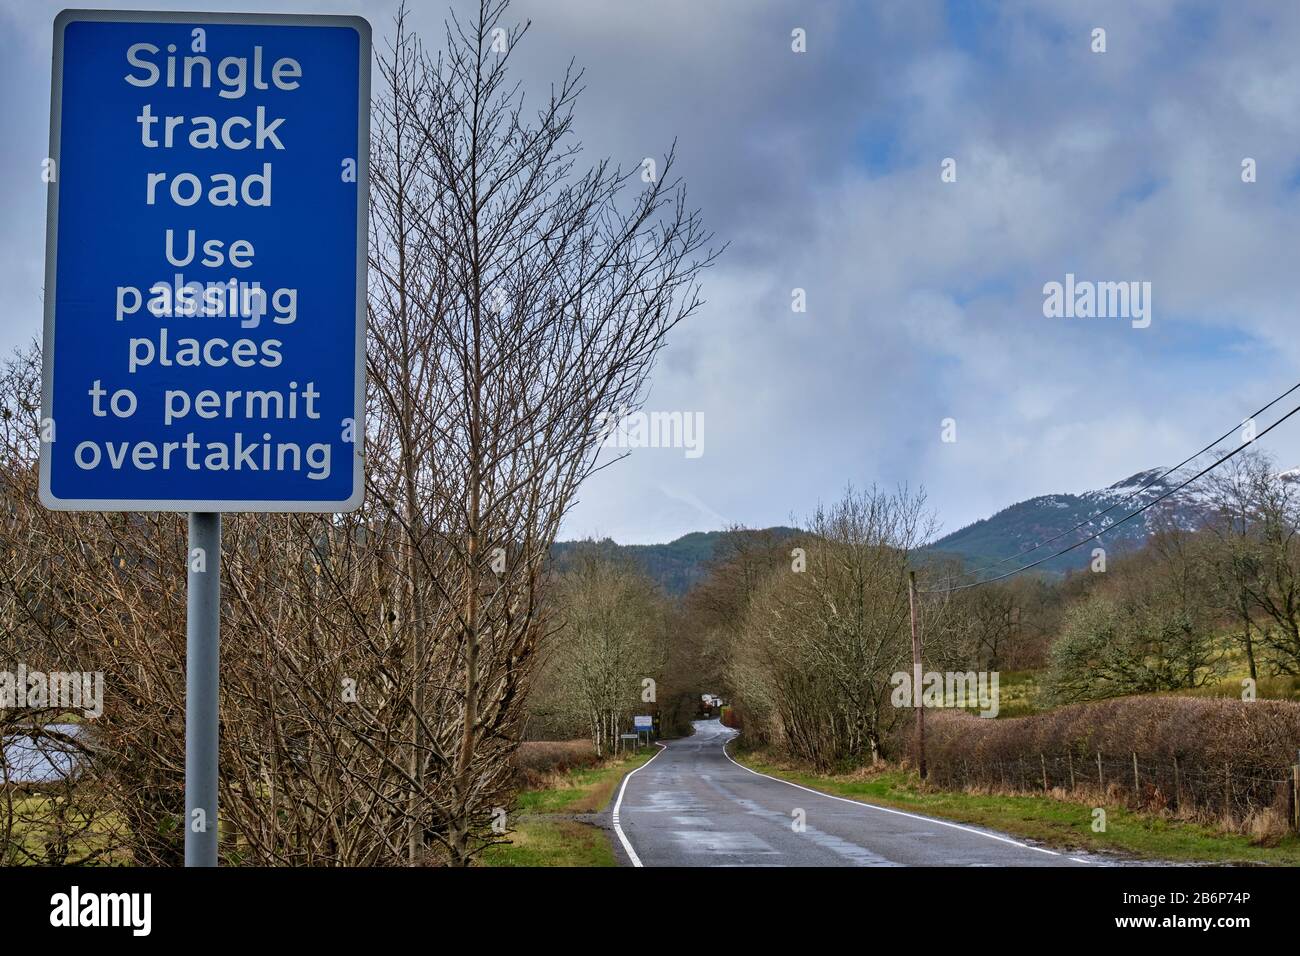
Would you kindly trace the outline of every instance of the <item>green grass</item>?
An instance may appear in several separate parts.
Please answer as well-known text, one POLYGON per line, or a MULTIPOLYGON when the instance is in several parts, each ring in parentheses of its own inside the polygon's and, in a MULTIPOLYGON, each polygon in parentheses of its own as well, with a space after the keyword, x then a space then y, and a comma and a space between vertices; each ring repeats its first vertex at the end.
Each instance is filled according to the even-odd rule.
POLYGON ((509 836, 511 843, 489 846, 479 857, 479 865, 491 867, 611 867, 617 865, 613 850, 605 833, 595 827, 575 821, 535 819, 523 820, 509 836))
POLYGON ((596 767, 574 770, 555 777, 551 785, 545 788, 521 791, 518 795, 518 812, 522 814, 565 813, 592 813, 604 810, 625 773, 635 769, 646 762, 658 752, 658 748, 642 748, 637 751, 607 761, 596 767))
POLYGON ((1041 673, 1033 670, 1001 671, 999 675, 998 718, 1025 716, 1039 711, 1043 706, 1041 673))
POLYGON ((20 847, 31 857, 12 851, 7 859, 0 859, 0 865, 59 864, 71 865, 92 862, 100 866, 125 862, 123 852, 115 846, 119 823, 115 813, 92 813, 82 804, 69 804, 64 794, 53 795, 39 792, 16 797, 13 806, 14 817, 12 832, 8 835, 15 848, 20 847), (48 844, 56 844, 66 840, 66 857, 60 860, 47 858, 48 844))
POLYGON ((1092 805, 1039 796, 979 795, 922 788, 914 775, 893 769, 869 774, 819 775, 776 763, 768 753, 733 753, 737 760, 758 771, 832 794, 990 828, 1035 840, 1059 849, 1107 852, 1141 859, 1229 864, 1300 865, 1300 839, 1291 834, 1272 847, 1253 845, 1247 836, 1222 833, 1209 826, 1136 813, 1119 806, 1106 805, 1106 833, 1092 832, 1092 805))
MULTIPOLYGON (((1196 688, 1170 692, 1180 696, 1241 699, 1243 691, 1242 680, 1248 676, 1248 671, 1243 664, 1240 670, 1235 671, 1223 681, 1196 688)), ((1290 675, 1262 676, 1257 680, 1256 691, 1258 699, 1300 701, 1300 678, 1290 675)))
MULTIPOLYGON (((1021 717, 1053 709, 1053 705, 1043 690, 1048 671, 1044 670, 1001 671, 999 677, 999 718, 1021 717)), ((1173 696, 1206 697, 1232 699, 1241 699, 1243 691, 1242 680, 1248 676, 1248 669, 1244 657, 1237 648, 1225 641, 1225 650, 1230 656, 1230 663, 1222 680, 1199 687, 1161 692, 1173 696)), ((1258 699, 1300 701, 1300 677, 1292 675, 1260 676, 1257 682, 1256 691, 1258 699)))
POLYGON ((607 761, 596 767, 574 770, 553 776, 545 787, 522 791, 518 794, 517 809, 508 838, 511 842, 490 846, 479 857, 480 865, 495 867, 522 866, 616 866, 617 862, 607 835, 599 828, 577 820, 545 819, 550 814, 598 813, 606 808, 625 775, 648 761, 658 752, 658 748, 642 748, 637 751, 607 761))
MULTIPOLYGON (((1031 670, 1007 671, 999 671, 998 702, 998 712, 996 716, 1000 718, 1025 716, 1037 712, 1045 707, 1042 689, 1042 679, 1046 672, 1031 670)), ((970 699, 964 709, 972 713, 980 713, 983 707, 976 701, 970 699)), ((945 707, 957 707, 957 700, 950 695, 945 695, 945 707)))

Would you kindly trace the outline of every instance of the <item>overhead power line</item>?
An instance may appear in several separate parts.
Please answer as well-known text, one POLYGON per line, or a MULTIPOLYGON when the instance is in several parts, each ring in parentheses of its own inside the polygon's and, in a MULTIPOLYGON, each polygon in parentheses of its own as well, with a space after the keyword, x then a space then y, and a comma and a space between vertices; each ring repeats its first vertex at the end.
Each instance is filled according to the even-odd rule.
POLYGON ((995 569, 1011 561, 1021 559, 1089 525, 1158 483, 1218 445, 1246 422, 1257 417, 1300 388, 1300 381, 1291 387, 1202 448, 1184 460, 1113 503, 1106 508, 1084 519, 1074 526, 1003 559, 977 569, 960 572, 965 576, 971 576, 995 569))
POLYGON ((1064 555, 1114 529, 1146 511, 1229 460, 1300 411, 1299 405, 1248 441, 1244 442, 1232 451, 1138 509, 1108 526, 1069 546, 1043 558, 1003 574, 973 583, 944 588, 926 588, 920 593, 949 593, 977 587, 1005 579, 1064 555))

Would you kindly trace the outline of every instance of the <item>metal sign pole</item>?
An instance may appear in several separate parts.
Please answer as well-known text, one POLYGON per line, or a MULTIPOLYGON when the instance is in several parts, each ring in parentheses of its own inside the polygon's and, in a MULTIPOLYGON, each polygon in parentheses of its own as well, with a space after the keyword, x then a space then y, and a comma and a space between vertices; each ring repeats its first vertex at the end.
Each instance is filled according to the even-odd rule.
POLYGON ((212 512, 194 512, 189 514, 189 535, 187 608, 185 810, 184 858, 186 867, 211 867, 217 865, 218 831, 218 700, 221 514, 212 512))

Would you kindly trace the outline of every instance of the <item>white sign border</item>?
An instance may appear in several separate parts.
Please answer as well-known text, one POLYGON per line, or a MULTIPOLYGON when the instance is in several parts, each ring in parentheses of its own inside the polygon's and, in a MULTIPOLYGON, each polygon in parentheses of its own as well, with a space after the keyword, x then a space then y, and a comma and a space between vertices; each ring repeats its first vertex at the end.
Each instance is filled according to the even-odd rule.
POLYGON ((134 22, 185 23, 200 27, 211 24, 303 26, 351 28, 359 33, 359 58, 356 303, 353 492, 343 501, 151 499, 71 499, 55 497, 50 487, 51 443, 40 438, 39 500, 47 509, 66 511, 343 513, 358 509, 364 497, 364 454, 370 123, 371 26, 364 17, 337 15, 85 10, 71 9, 60 12, 54 20, 49 157, 54 161, 55 179, 49 186, 47 206, 41 419, 41 430, 53 412, 54 334, 56 302, 61 122, 64 31, 71 22, 134 22))

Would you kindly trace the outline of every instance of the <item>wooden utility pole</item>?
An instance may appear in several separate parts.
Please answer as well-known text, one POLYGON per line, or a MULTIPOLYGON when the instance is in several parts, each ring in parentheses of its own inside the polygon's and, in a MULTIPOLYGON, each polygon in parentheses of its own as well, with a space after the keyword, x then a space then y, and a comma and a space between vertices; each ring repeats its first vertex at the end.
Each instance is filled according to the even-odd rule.
POLYGON ((1295 830, 1300 833, 1300 763, 1292 766, 1292 799, 1293 821, 1295 830))
POLYGON ((921 646, 917 615, 917 597, 915 571, 909 569, 908 576, 913 672, 912 692, 916 729, 916 759, 920 777, 923 781, 927 777, 921 685, 923 673, 922 669, 921 646))

